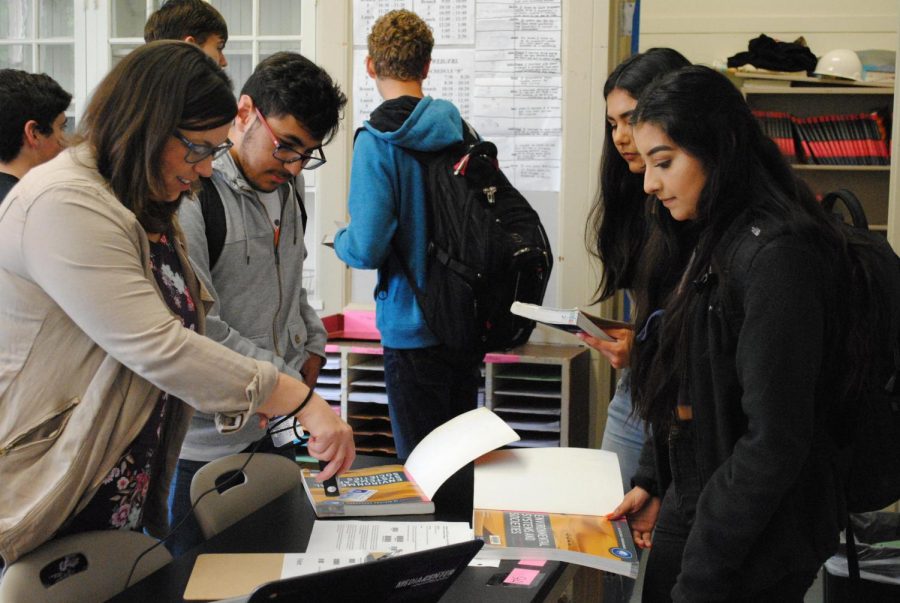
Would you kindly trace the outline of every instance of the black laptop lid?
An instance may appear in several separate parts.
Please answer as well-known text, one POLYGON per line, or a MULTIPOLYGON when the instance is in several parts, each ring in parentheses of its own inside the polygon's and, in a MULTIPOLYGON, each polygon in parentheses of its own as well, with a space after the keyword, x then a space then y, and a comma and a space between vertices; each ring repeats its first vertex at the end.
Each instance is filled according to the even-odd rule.
POLYGON ((391 557, 370 562, 272 582, 260 586, 251 595, 247 603, 268 603, 274 601, 292 601, 334 603, 356 600, 374 603, 386 601, 401 603, 431 603, 437 601, 464 569, 484 544, 480 539, 391 557))

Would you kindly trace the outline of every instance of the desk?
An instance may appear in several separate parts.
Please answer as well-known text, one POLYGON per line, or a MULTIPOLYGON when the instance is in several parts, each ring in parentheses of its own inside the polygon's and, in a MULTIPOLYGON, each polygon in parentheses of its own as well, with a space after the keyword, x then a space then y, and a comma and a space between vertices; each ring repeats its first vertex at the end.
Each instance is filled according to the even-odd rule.
MULTIPOLYGON (((181 601, 197 555, 205 553, 249 553, 304 552, 316 517, 300 483, 296 487, 134 585, 110 601, 125 603, 181 601)), ((516 565, 516 561, 502 561, 500 568, 467 568, 442 598, 441 602, 481 602, 514 603, 556 601, 574 576, 577 566, 549 561, 541 570, 544 575, 539 585, 532 588, 521 588, 485 585, 496 573, 506 573, 516 565)), ((435 497, 436 514, 371 518, 376 520, 443 521, 471 521, 473 469, 471 464, 447 481, 435 497)), ((360 456, 353 467, 361 467, 390 464, 390 458, 360 456)))

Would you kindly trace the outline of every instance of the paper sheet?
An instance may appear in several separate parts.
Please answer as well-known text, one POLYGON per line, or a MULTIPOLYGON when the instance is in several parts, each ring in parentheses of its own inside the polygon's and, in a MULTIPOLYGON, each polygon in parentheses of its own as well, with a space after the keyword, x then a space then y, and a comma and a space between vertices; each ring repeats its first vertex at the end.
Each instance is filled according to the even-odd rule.
POLYGON ((280 578, 284 579, 357 564, 367 561, 368 551, 358 550, 356 551, 331 551, 284 554, 280 578))
POLYGON ((580 448, 531 448, 511 450, 497 450, 476 460, 473 507, 481 509, 509 510, 584 515, 604 515, 614 510, 624 496, 617 455, 613 452, 580 448))
POLYGON ((307 553, 337 551, 356 551, 385 552, 393 554, 408 553, 473 540, 473 532, 467 522, 400 522, 378 521, 334 520, 324 521, 316 520, 307 547, 307 553))
POLYGON ((404 8, 418 13, 433 30, 435 42, 429 75, 423 82, 424 93, 452 101, 479 133, 497 144, 501 167, 514 186, 523 191, 558 191, 560 187, 562 112, 561 44, 562 32, 562 0, 533 1, 528 0, 354 0, 353 107, 353 127, 358 127, 381 102, 374 83, 365 73, 366 41, 374 20, 390 10, 404 8))

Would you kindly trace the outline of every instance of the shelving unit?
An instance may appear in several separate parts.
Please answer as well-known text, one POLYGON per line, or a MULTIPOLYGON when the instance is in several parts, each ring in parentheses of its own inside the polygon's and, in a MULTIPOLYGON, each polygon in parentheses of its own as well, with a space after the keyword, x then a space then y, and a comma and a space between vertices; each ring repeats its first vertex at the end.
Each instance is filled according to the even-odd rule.
MULTIPOLYGON (((742 83, 741 89, 751 108, 757 110, 786 112, 799 117, 867 112, 884 107, 893 107, 893 88, 858 85, 841 86, 814 84, 812 78, 806 78, 800 81, 786 81, 781 77, 770 85, 766 80, 748 79, 742 83)), ((794 164, 799 176, 819 195, 841 188, 849 189, 860 199, 872 229, 887 232, 891 166, 853 165, 822 165, 794 164)))
POLYGON ((490 354, 485 357, 486 375, 486 406, 503 418, 523 438, 511 446, 530 447, 553 446, 588 446, 588 383, 590 356, 588 349, 580 346, 558 346, 526 344, 506 354, 490 354))
MULTIPOLYGON (((590 354, 586 347, 528 344, 507 352, 486 354, 482 370, 483 381, 479 389, 479 405, 486 405, 507 421, 522 437, 517 446, 586 446, 588 442, 588 405, 590 354)), ((395 451, 388 411, 382 348, 377 342, 340 341, 328 344, 326 348, 327 361, 321 373, 317 390, 353 428, 357 449, 359 453, 394 455, 395 451)))

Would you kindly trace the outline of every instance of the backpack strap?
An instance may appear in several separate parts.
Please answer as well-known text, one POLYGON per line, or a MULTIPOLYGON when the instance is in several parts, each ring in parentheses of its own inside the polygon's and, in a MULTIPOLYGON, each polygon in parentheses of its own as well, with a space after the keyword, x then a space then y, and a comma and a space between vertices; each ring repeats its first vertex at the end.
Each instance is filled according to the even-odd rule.
POLYGON ((227 226, 224 208, 221 197, 211 178, 200 177, 201 188, 198 195, 205 227, 209 259, 209 269, 212 270, 221 255, 225 242, 227 226))
MULTIPOLYGON (((209 259, 209 266, 210 272, 216 264, 223 250, 227 232, 227 224, 224 207, 221 196, 216 188, 212 178, 200 177, 201 188, 198 195, 205 227, 209 259)), ((301 217, 302 233, 306 232, 308 220, 308 214, 302 196, 296 187, 292 185, 293 194, 299 209, 301 217)))
POLYGON ((869 229, 868 221, 863 207, 856 195, 847 189, 841 189, 827 193, 823 198, 821 202, 823 208, 827 214, 832 215, 843 222, 843 216, 838 212, 834 212, 835 203, 840 200, 849 212, 851 220, 851 224, 855 227, 865 230, 869 229))
POLYGON ((308 220, 308 216, 303 199, 297 187, 292 185, 292 189, 301 215, 301 222, 303 234, 305 235, 307 227, 308 220))

